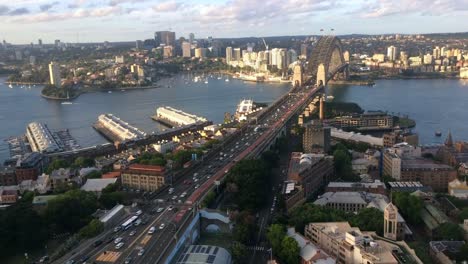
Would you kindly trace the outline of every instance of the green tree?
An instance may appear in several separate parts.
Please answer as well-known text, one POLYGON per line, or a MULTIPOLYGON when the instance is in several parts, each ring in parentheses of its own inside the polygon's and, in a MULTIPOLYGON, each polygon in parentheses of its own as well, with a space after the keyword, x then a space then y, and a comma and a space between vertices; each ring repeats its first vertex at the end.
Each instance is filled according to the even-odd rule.
POLYGON ((283 239, 286 235, 286 228, 284 225, 276 224, 272 224, 268 229, 267 234, 267 238, 271 245, 273 250, 273 252, 280 252, 283 239))
POLYGON ((299 263, 300 249, 298 243, 293 238, 289 237, 285 236, 287 237, 284 237, 281 243, 281 249, 279 253, 280 258, 286 263, 289 264, 295 264, 299 263))
POLYGON ((464 240, 464 230, 457 224, 456 224, 448 222, 440 225, 436 228, 435 233, 435 237, 438 239, 449 240, 453 240, 457 241, 464 240))
POLYGON ((92 171, 86 175, 86 178, 89 179, 98 179, 102 177, 102 172, 100 171, 95 170, 93 171, 92 171))
POLYGON ((96 164, 95 163, 94 159, 85 157, 79 157, 77 158, 76 158, 73 164, 74 167, 83 168, 88 167, 92 167, 96 164))
POLYGON ((458 216, 459 220, 462 222, 466 219, 468 219, 468 207, 463 209, 462 209, 458 216))
POLYGON ((52 173, 52 171, 62 168, 66 168, 70 167, 71 164, 67 161, 62 159, 53 159, 51 163, 48 166, 46 170, 47 175, 48 174, 52 173))
POLYGON ((417 224, 421 223, 420 213, 423 207, 423 202, 417 197, 407 192, 392 192, 393 201, 399 209, 402 214, 409 222, 413 224, 417 224))
POLYGON ((99 202, 101 206, 107 209, 112 209, 115 205, 120 204, 124 204, 126 200, 127 194, 124 192, 116 191, 114 192, 110 192, 102 193, 100 197, 99 198, 99 202))
POLYGON ((85 238, 90 238, 94 237, 99 234, 104 230, 104 224, 100 221, 96 219, 92 219, 87 225, 80 229, 79 234, 80 237, 85 238))
POLYGON ((346 181, 358 181, 359 177, 355 177, 352 172, 352 168, 351 157, 349 153, 347 148, 343 145, 341 144, 337 144, 335 151, 333 152, 334 160, 335 171, 338 177, 339 177, 346 181))
POLYGON ((383 235, 383 229, 384 221, 383 212, 375 208, 364 208, 358 212, 358 214, 351 216, 350 221, 350 225, 358 227, 362 230, 369 231, 376 231, 377 234, 381 236, 383 235))
POLYGON ((233 243, 230 249, 231 249, 233 259, 235 264, 241 264, 246 263, 248 254, 247 249, 245 245, 241 243, 236 242, 234 243, 233 243))

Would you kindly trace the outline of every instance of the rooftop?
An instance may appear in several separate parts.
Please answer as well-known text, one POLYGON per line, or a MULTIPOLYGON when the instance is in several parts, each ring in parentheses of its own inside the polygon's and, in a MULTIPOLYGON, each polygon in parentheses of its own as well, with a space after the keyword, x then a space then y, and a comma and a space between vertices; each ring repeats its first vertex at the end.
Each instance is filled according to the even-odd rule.
POLYGON ((310 260, 318 261, 313 263, 333 264, 336 263, 336 260, 329 256, 312 243, 307 239, 295 231, 294 228, 288 228, 287 233, 288 236, 296 240, 300 248, 300 254, 303 259, 307 261, 312 261, 310 260))
POLYGON ((175 263, 178 264, 231 264, 232 260, 231 256, 227 250, 223 248, 215 246, 203 245, 191 245, 185 249, 178 259, 175 263))
POLYGON ((107 179, 88 179, 86 182, 80 189, 85 191, 96 192, 101 192, 102 190, 103 189, 109 185, 115 183, 117 180, 117 178, 109 178, 107 179))
POLYGON ((330 182, 327 187, 334 188, 355 188, 359 187, 370 188, 377 188, 381 187, 385 189, 386 188, 384 183, 379 180, 375 180, 374 182, 368 182, 370 183, 364 182, 330 182))
POLYGON ((401 169, 404 170, 418 169, 421 170, 454 170, 451 166, 443 164, 435 163, 434 161, 427 159, 415 157, 410 157, 412 158, 405 158, 401 160, 401 169))

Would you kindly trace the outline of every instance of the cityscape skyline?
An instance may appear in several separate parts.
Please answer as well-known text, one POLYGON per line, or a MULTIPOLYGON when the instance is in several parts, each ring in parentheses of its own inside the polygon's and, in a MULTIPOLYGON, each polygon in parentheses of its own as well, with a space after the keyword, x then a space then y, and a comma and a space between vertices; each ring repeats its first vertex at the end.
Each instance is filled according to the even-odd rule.
POLYGON ((150 38, 156 30, 169 30, 177 32, 177 37, 187 36, 193 31, 198 38, 212 36, 216 38, 262 36, 297 35, 316 35, 329 31, 332 27, 337 35, 354 34, 419 34, 442 32, 464 32, 468 30, 464 24, 459 22, 468 14, 468 0, 452 0, 441 2, 435 2, 424 0, 411 1, 403 0, 361 0, 350 3, 342 0, 327 1, 323 0, 309 0, 300 2, 295 0, 281 1, 276 0, 267 2, 238 0, 230 1, 214 1, 210 0, 194 1, 161 1, 127 0, 96 1, 78 0, 61 2, 48 0, 33 1, 29 0, 18 1, 13 4, 2 0, 0 4, 0 17, 4 22, 0 27, 0 37, 14 44, 26 44, 41 38, 46 43, 51 43, 55 38, 67 42, 129 41, 150 38))

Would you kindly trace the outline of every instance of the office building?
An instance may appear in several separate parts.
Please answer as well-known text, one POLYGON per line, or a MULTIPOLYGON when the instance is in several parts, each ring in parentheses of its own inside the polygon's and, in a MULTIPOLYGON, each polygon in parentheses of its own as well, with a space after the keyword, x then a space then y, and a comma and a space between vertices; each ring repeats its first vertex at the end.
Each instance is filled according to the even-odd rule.
POLYGON ((387 191, 385 184, 379 180, 374 180, 376 181, 368 183, 362 182, 330 182, 327 186, 325 190, 325 192, 366 192, 376 194, 386 195, 387 191))
POLYGON ((300 251, 300 264, 335 264, 336 260, 324 252, 320 248, 315 245, 308 239, 303 236, 299 233, 296 232, 294 228, 288 228, 287 232, 287 236, 293 238, 297 243, 299 247, 300 251))
POLYGON ((127 168, 122 171, 121 175, 122 185, 127 188, 140 190, 152 192, 157 190, 164 186, 166 182, 168 175, 164 166, 157 166, 137 164, 132 164, 127 168))
POLYGON ((38 45, 41 49, 43 43, 42 40, 43 39, 38 39, 38 45))
POLYGON ((308 123, 304 125, 305 129, 303 136, 303 148, 305 153, 328 153, 329 149, 330 149, 331 131, 330 127, 325 127, 322 123, 315 120, 308 123))
POLYGON ((375 111, 377 112, 367 112, 363 114, 337 117, 333 119, 329 119, 325 122, 329 125, 333 127, 344 129, 372 130, 384 130, 393 128, 393 117, 383 112, 375 111))
POLYGON ((387 56, 388 60, 393 61, 395 61, 397 58, 397 48, 395 46, 391 46, 387 48, 387 56))
POLYGON ((192 44, 194 43, 195 37, 194 33, 190 33, 189 36, 189 43, 192 44))
POLYGON ((392 131, 394 132, 385 133, 383 136, 383 141, 384 147, 392 147, 397 144, 405 142, 409 144, 410 145, 417 147, 419 144, 419 139, 418 134, 402 131, 392 131))
POLYGON ((135 46, 136 50, 139 50, 143 48, 143 41, 139 40, 136 40, 136 45, 135 46))
POLYGON ((21 183, 22 181, 29 180, 37 180, 38 176, 43 173, 48 164, 47 161, 47 157, 37 152, 30 152, 32 153, 27 153, 16 162, 15 172, 17 183, 21 183))
POLYGON ((233 52, 233 56, 232 60, 237 61, 241 61, 242 58, 241 53, 241 49, 239 48, 234 48, 233 52))
POLYGON ((29 62, 31 65, 35 65, 36 63, 36 56, 32 56, 32 54, 29 58, 29 62))
POLYGON ((167 31, 157 31, 159 32, 155 32, 155 40, 157 45, 161 45, 162 44, 168 46, 173 46, 175 45, 175 41, 176 35, 175 37, 175 32, 167 31))
POLYGON ((232 60, 233 53, 232 48, 233 47, 227 47, 226 50, 226 63, 229 64, 232 60))
POLYGON ((61 43, 59 39, 56 39, 54 42, 55 47, 59 47, 61 43))
POLYGON ((373 238, 373 232, 364 232, 356 227, 351 227, 348 222, 326 222, 322 223, 310 223, 305 228, 305 237, 307 238, 332 257, 336 258, 338 264, 359 264, 363 263, 370 264, 399 264, 398 260, 394 257, 394 252, 402 252, 399 247, 391 243, 373 238))
POLYGON ((174 50, 173 46, 164 46, 163 51, 163 56, 164 58, 168 58, 173 57, 174 53, 173 55, 173 50, 174 50))
POLYGON ((23 51, 17 50, 15 52, 15 59, 19 61, 23 59, 22 52, 23 51))
POLYGON ((199 48, 195 49, 195 58, 199 58, 201 59, 206 58, 207 49, 205 48, 199 48))
POLYGON ((183 42, 182 45, 182 56, 185 58, 191 58, 191 44, 188 42, 183 42))
POLYGON ((399 181, 418 181, 425 185, 432 187, 434 191, 441 192, 439 191, 446 192, 448 187, 448 183, 457 177, 457 172, 453 167, 443 164, 437 163, 430 159, 421 158, 421 149, 418 147, 413 147, 406 143, 400 143, 391 148, 387 149, 384 153, 383 158, 383 171, 384 175, 388 175, 399 181))
POLYGON ((297 185, 301 185, 304 190, 304 197, 308 198, 329 182, 335 178, 333 157, 322 154, 305 154, 298 152, 292 152, 288 169, 288 180, 293 182, 297 185))
POLYGON ((61 87, 61 78, 60 67, 56 62, 52 62, 49 65, 50 84, 57 86, 55 87, 59 88, 61 87))

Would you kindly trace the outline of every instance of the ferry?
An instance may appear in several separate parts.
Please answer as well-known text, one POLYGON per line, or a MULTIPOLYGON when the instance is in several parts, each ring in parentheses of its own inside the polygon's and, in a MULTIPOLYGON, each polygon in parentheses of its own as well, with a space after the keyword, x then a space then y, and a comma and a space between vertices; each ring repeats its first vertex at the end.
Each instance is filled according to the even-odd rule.
POLYGON ((71 105, 74 103, 67 101, 65 102, 60 103, 63 105, 71 105))
POLYGON ((330 95, 326 97, 327 100, 331 100, 330 101, 334 99, 334 96, 330 95))
POLYGON ((442 136, 442 132, 440 131, 436 131, 435 134, 436 137, 441 137, 442 136))
POLYGON ((225 82, 229 82, 229 79, 225 79, 225 82))

